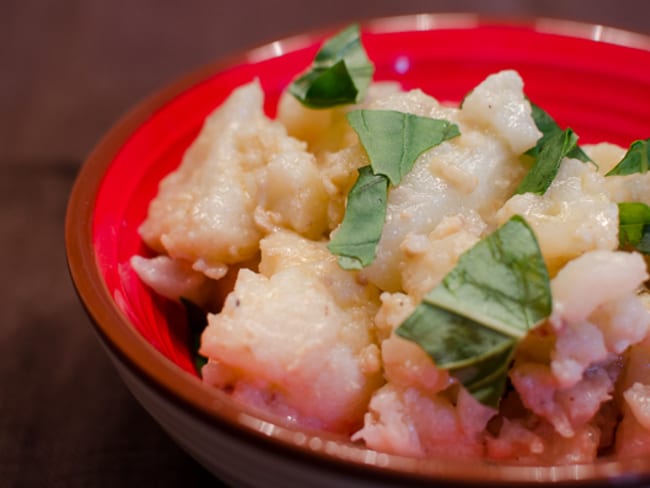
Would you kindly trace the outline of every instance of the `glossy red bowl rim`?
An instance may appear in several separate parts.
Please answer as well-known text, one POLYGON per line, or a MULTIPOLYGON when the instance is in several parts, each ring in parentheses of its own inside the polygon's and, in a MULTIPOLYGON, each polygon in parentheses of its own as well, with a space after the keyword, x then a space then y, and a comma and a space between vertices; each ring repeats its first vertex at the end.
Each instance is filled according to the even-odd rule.
MULTIPOLYGON (((138 104, 112 127, 87 158, 78 175, 69 198, 65 226, 66 255, 72 280, 80 299, 103 342, 131 372, 170 401, 218 429, 234 433, 261 445, 265 444, 303 461, 332 467, 360 478, 380 480, 388 477, 412 483, 439 481, 462 483, 476 483, 482 486, 503 486, 510 483, 537 485, 542 481, 570 484, 597 481, 607 482, 619 477, 628 480, 650 479, 650 464, 638 458, 596 462, 592 464, 549 467, 504 466, 485 462, 477 462, 470 468, 467 463, 432 459, 420 460, 380 453, 321 432, 311 433, 278 424, 270 417, 244 409, 225 394, 208 388, 195 378, 180 369, 141 337, 115 302, 105 284, 96 258, 92 235, 92 225, 94 205, 104 174, 121 147, 137 128, 168 101, 207 77, 241 62, 272 58, 285 49, 319 40, 337 29, 339 25, 275 41, 204 66, 166 86, 138 104)), ((544 18, 532 19, 495 19, 473 14, 420 14, 373 19, 361 22, 363 29, 375 33, 446 28, 469 28, 480 25, 525 27, 538 32, 592 40, 650 51, 650 36, 600 25, 544 18)))

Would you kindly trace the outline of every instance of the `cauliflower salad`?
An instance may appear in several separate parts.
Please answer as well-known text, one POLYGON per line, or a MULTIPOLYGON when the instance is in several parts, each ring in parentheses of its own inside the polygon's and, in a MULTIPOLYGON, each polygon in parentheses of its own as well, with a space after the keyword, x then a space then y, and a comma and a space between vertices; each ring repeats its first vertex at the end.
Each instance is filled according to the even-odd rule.
POLYGON ((403 90, 398 83, 373 81, 373 67, 362 45, 358 26, 353 25, 324 42, 311 67, 282 94, 275 119, 264 114, 264 93, 257 79, 238 88, 208 118, 177 169, 164 178, 139 230, 152 255, 132 257, 131 264, 143 282, 165 297, 200 307, 207 317, 197 353, 205 359, 200 374, 206 384, 226 391, 238 401, 273 414, 297 425, 339 433, 378 451, 416 457, 457 456, 523 464, 589 463, 600 456, 650 455, 650 301, 647 289, 646 253, 650 253, 650 141, 638 140, 625 149, 612 144, 578 145, 578 137, 526 98, 522 77, 510 69, 486 77, 456 106, 442 103, 420 90, 403 90))

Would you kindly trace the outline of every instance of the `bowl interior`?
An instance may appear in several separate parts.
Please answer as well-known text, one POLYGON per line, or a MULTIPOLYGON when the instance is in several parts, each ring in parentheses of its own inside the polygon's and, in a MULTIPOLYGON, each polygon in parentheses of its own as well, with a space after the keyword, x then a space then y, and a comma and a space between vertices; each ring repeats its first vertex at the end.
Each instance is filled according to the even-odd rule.
MULTIPOLYGON (((480 20, 473 16, 418 16, 368 22, 363 25, 363 42, 376 68, 375 80, 397 80, 406 88, 420 88, 442 101, 459 102, 469 90, 490 73, 507 68, 516 69, 523 76, 527 96, 554 116, 560 125, 573 127, 583 143, 607 141, 627 146, 634 140, 650 136, 650 118, 647 113, 650 100, 650 41, 642 37, 590 26, 543 21, 507 24, 480 20)), ((199 131, 205 117, 224 100, 235 87, 258 77, 267 95, 265 109, 273 116, 278 98, 293 77, 307 67, 327 32, 280 41, 248 53, 230 62, 212 66, 183 80, 152 99, 149 110, 131 118, 129 131, 123 130, 112 150, 104 154, 101 164, 107 169, 100 183, 92 211, 92 245, 97 265, 107 291, 141 336, 165 357, 190 374, 195 375, 183 313, 178 307, 159 298, 140 282, 128 263, 131 256, 149 254, 137 232, 162 177, 178 165, 185 150, 199 131)), ((103 330, 110 340, 111 330, 103 330)))

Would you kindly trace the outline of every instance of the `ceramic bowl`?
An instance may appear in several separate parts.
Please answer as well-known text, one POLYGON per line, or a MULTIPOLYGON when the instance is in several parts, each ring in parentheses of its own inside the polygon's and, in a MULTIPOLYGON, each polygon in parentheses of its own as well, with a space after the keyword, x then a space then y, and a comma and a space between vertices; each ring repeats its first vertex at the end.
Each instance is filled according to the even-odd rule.
MULTIPOLYGON (((147 252, 137 232, 161 178, 179 164, 183 152, 197 134, 206 115, 219 105, 235 87, 258 77, 267 95, 265 109, 272 116, 279 96, 293 76, 307 67, 324 38, 341 26, 284 39, 205 67, 155 93, 116 123, 91 154, 80 171, 69 202, 66 224, 67 257, 75 287, 108 354, 130 391, 178 443, 219 478, 234 486, 384 487, 423 486, 501 486, 548 483, 559 485, 650 483, 650 459, 604 460, 594 464, 551 467, 520 467, 457 459, 413 459, 379 453, 331 434, 296 429, 233 402, 226 394, 204 386, 195 372, 188 346, 188 332, 178 308, 156 296, 137 279, 127 260, 133 255, 147 252)), ((634 139, 650 137, 650 38, 601 26, 544 19, 502 22, 469 15, 420 15, 367 21, 361 24, 366 48, 376 67, 377 80, 397 80, 406 88, 419 87, 443 101, 457 101, 488 74, 507 67, 517 69, 525 81, 527 94, 554 116, 561 126, 571 126, 585 143, 605 140, 627 146, 634 139)))

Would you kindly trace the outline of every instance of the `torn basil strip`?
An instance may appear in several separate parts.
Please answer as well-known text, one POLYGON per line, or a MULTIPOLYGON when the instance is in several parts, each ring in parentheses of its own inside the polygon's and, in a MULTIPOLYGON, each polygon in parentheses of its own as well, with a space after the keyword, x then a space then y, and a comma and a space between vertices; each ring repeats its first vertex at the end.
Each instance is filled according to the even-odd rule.
POLYGON ((521 194, 529 192, 541 195, 545 193, 552 183, 559 170, 562 160, 570 154, 577 146, 577 137, 571 129, 566 130, 554 133, 547 137, 540 149, 533 166, 521 182, 515 191, 516 194, 521 194))
POLYGON ((623 202, 618 204, 619 214, 619 247, 622 249, 632 249, 640 252, 644 254, 650 254, 650 207, 644 203, 638 202, 623 202))
POLYGON ((620 162, 611 170, 605 176, 618 175, 628 175, 638 173, 644 173, 648 172, 650 164, 650 139, 644 140, 637 140, 633 142, 620 162))
POLYGON ((357 103, 363 99, 372 79, 375 67, 369 59, 361 42, 359 26, 355 24, 343 30, 325 42, 317 54, 309 70, 292 82, 288 91, 304 105, 313 108, 326 108, 344 104, 357 103))
MULTIPOLYGON (((550 137, 563 131, 561 128, 549 114, 538 106, 531 102, 530 103, 532 111, 531 115, 539 131, 542 132, 542 136, 537 142, 535 146, 525 153, 528 155, 536 158, 548 139, 550 137)), ((567 153, 567 157, 578 159, 584 162, 593 162, 585 152, 577 145, 567 153)))
POLYGON ((412 168, 419 155, 444 141, 460 135, 458 126, 446 120, 429 118, 392 110, 356 110, 347 114, 348 121, 358 135, 362 144, 370 159, 374 174, 382 174, 388 177, 392 185, 398 185, 402 179, 412 168))
POLYGON ((384 175, 375 175, 369 165, 358 169, 358 178, 348 195, 344 219, 328 245, 328 249, 334 254, 338 256, 339 265, 345 269, 360 269, 370 264, 375 258, 377 245, 380 239, 386 215, 388 180, 384 175))
POLYGON ((552 304, 549 276, 534 233, 521 217, 516 216, 460 256, 457 264, 434 289, 429 292, 415 310, 396 330, 397 334, 418 344, 430 355, 438 367, 447 369, 482 403, 496 407, 505 387, 509 363, 517 344, 527 333, 550 315, 552 304))

